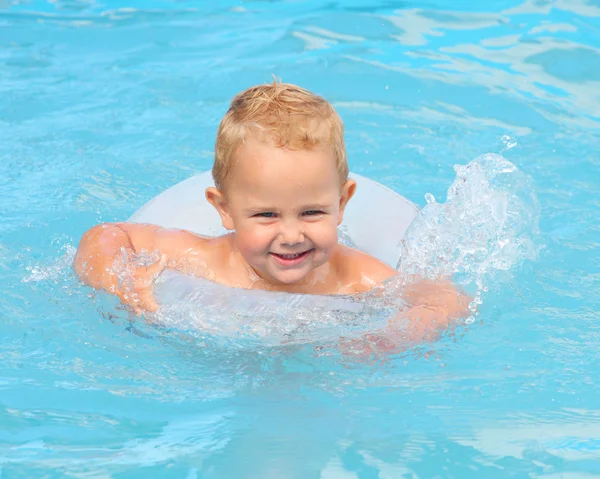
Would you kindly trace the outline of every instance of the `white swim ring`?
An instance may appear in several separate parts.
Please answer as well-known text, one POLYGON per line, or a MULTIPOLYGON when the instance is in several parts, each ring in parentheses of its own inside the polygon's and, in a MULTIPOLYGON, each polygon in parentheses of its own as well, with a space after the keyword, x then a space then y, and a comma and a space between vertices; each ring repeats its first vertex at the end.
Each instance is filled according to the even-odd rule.
MULTIPOLYGON (((165 326, 223 336, 240 336, 243 332, 272 344, 309 342, 360 334, 361 329, 372 327, 380 320, 384 325, 393 311, 388 311, 389 305, 380 306, 363 301, 359 297, 297 294, 256 290, 240 290, 166 269, 156 282, 155 295, 161 307, 155 319, 165 326)), ((356 174, 350 174, 357 183, 356 195, 348 204, 340 230, 341 241, 374 256, 396 269, 401 253, 401 242, 405 232, 419 211, 414 204, 381 184, 356 174)), ((214 185, 211 173, 205 172, 178 183, 152 199, 135 213, 128 221, 153 224, 168 228, 184 229, 201 235, 214 236, 226 233, 218 214, 205 198, 205 189, 214 185)))

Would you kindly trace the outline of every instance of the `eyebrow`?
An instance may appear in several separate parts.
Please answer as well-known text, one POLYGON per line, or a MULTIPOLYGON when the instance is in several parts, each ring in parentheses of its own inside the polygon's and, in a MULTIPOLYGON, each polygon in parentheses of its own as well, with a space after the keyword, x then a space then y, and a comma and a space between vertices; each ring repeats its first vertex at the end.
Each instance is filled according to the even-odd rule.
POLYGON ((329 204, 310 204, 302 207, 301 210, 306 210, 321 209, 325 209, 333 205, 329 204))
MULTIPOLYGON (((249 207, 244 209, 243 211, 248 212, 266 212, 277 211, 281 209, 273 206, 257 206, 255 207, 249 207)), ((333 205, 329 204, 322 203, 320 204, 312 204, 304 205, 297 210, 301 211, 321 209, 325 209, 330 207, 333 205)))

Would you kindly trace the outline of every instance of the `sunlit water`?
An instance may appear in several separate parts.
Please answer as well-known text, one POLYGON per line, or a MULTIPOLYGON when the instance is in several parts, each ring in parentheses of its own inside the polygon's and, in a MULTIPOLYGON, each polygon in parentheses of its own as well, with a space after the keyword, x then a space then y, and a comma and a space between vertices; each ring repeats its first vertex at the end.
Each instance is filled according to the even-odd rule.
POLYGON ((409 478, 600 477, 600 418, 597 371, 600 355, 600 200, 600 4, 596 1, 492 1, 368 2, 217 2, 32 1, 0 8, 0 332, 0 477, 177 478, 409 478), (247 86, 271 80, 272 74, 311 89, 331 100, 344 119, 351 170, 384 183, 426 209, 407 237, 401 275, 450 273, 479 299, 476 317, 436 343, 412 348, 401 354, 365 360, 344 354, 326 330, 327 345, 301 335, 288 342, 253 335, 213 334, 201 329, 151 325, 131 317, 113 299, 78 285, 68 266, 81 233, 98 222, 124 219, 154 195, 178 181, 210 167, 215 129, 232 96, 247 86))

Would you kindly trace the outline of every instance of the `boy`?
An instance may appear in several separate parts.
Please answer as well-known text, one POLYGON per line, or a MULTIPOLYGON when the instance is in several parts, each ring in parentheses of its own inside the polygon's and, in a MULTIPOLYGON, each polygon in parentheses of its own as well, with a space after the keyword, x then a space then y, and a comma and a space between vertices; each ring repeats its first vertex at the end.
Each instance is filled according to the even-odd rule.
MULTIPOLYGON (((186 231, 165 229, 152 225, 119 223, 98 225, 84 234, 74 261, 74 270, 84 282, 97 289, 104 289, 115 294, 138 314, 158 309, 152 293, 154 280, 164 268, 172 268, 232 287, 315 294, 353 294, 371 290, 395 274, 395 269, 364 253, 337 243, 337 227, 342 221, 345 207, 355 192, 356 183, 349 179, 341 118, 327 101, 297 86, 275 82, 250 88, 235 96, 217 131, 213 175, 215 187, 206 189, 206 198, 218 211, 224 227, 232 232, 220 237, 202 237, 186 231), (160 259, 152 265, 136 267, 133 256, 143 252, 157 252, 160 259), (129 262, 133 284, 121 284, 114 267, 123 261, 129 262)), ((436 320, 441 327, 465 311, 467 299, 446 283, 422 282, 404 293, 423 324, 436 320)))

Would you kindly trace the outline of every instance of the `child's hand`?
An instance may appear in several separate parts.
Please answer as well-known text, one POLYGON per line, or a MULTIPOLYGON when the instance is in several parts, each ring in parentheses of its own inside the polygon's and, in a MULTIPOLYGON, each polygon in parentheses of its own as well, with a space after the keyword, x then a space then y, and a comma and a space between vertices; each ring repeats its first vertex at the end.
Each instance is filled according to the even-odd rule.
POLYGON ((395 317, 389 320, 388 327, 381 331, 368 334, 359 339, 344 339, 341 343, 341 347, 344 354, 366 358, 399 353, 417 344, 436 341, 440 338, 444 331, 451 329, 457 320, 470 314, 469 305, 471 299, 449 282, 421 281, 408 287, 404 292, 403 298, 408 302, 408 308, 399 312, 395 317))
POLYGON ((442 333, 453 326, 457 320, 470 314, 469 306, 470 298, 455 287, 452 283, 445 281, 436 282, 424 280, 414 284, 406 289, 403 295, 409 306, 407 310, 388 322, 391 330, 398 329, 399 323, 404 323, 407 339, 412 342, 434 341, 440 338, 442 333))
POLYGON ((127 268, 127 276, 119 287, 113 291, 125 305, 131 307, 135 314, 139 316, 145 311, 152 312, 156 311, 159 307, 154 297, 154 283, 156 279, 163 271, 167 264, 167 255, 162 255, 159 260, 152 264, 147 266, 134 264, 130 263, 127 268))
POLYGON ((467 312, 470 299, 467 295, 457 289, 455 285, 449 281, 445 280, 434 281, 430 280, 422 280, 407 287, 404 291, 402 296, 410 306, 427 306, 444 308, 452 315, 461 314, 467 312))
POLYGON ((402 327, 405 331, 405 336, 408 341, 412 343, 431 342, 438 340, 444 332, 453 326, 455 321, 458 317, 454 315, 444 308, 439 306, 417 305, 404 312, 401 317, 390 320, 389 327, 392 331, 398 328, 399 323, 405 323, 402 327))

